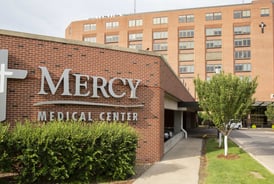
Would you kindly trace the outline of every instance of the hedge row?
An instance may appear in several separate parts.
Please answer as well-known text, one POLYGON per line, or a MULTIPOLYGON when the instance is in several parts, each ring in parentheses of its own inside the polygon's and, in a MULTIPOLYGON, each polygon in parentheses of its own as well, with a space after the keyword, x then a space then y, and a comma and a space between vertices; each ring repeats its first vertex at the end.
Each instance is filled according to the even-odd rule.
POLYGON ((0 170, 11 172, 15 172, 19 174, 17 179, 19 183, 59 182, 78 181, 94 181, 104 179, 109 179, 116 180, 125 179, 134 174, 134 167, 136 155, 136 151, 138 138, 135 130, 127 124, 117 123, 98 122, 92 124, 88 124, 76 122, 53 122, 45 124, 34 124, 30 123, 18 124, 9 132, 9 125, 0 125, 0 170))

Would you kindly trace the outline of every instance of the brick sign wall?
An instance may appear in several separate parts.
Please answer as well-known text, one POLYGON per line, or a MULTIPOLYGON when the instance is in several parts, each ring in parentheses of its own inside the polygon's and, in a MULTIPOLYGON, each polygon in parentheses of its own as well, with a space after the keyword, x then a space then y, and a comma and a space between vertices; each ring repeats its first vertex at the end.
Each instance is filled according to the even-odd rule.
MULTIPOLYGON (((68 119, 79 118, 84 121, 90 121, 105 120, 109 121, 116 120, 125 122, 128 121, 140 134, 137 155, 137 162, 152 162, 160 160, 163 154, 163 118, 165 85, 168 89, 173 80, 178 86, 178 79, 163 62, 160 56, 143 52, 136 52, 125 49, 110 48, 102 45, 93 45, 82 42, 70 41, 62 39, 4 31, 0 31, 0 50, 8 50, 8 69, 27 70, 27 75, 25 79, 21 80, 7 78, 6 122, 7 121, 13 124, 17 121, 24 121, 25 119, 33 121, 49 121, 53 119, 68 119), (166 81, 161 85, 161 73, 169 76, 170 80, 166 81)), ((185 96, 174 89, 170 90, 192 100, 191 97, 187 92, 185 96)), ((184 89, 182 85, 178 90, 184 89)))

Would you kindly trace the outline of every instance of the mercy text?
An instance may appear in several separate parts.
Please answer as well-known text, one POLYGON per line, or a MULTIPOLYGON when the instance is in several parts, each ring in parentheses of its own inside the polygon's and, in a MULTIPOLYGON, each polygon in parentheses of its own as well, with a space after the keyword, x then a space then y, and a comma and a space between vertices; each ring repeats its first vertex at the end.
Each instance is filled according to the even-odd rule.
POLYGON ((109 98, 111 97, 116 98, 120 98, 127 97, 131 99, 137 99, 137 89, 141 81, 142 80, 136 79, 123 78, 115 77, 108 80, 106 78, 99 76, 91 76, 77 73, 71 74, 75 79, 75 84, 72 86, 75 90, 71 90, 70 86, 71 82, 70 73, 72 69, 65 69, 56 85, 55 85, 49 72, 46 67, 39 67, 41 70, 41 85, 40 90, 38 94, 43 95, 47 95, 49 92, 45 90, 45 83, 47 83, 51 94, 55 96, 55 94, 62 83, 63 83, 62 87, 63 87, 61 95, 66 96, 89 96, 92 98, 100 98, 100 92, 104 98, 109 98), (129 87, 130 90, 128 95, 126 91, 114 90, 114 84, 117 84, 129 87))

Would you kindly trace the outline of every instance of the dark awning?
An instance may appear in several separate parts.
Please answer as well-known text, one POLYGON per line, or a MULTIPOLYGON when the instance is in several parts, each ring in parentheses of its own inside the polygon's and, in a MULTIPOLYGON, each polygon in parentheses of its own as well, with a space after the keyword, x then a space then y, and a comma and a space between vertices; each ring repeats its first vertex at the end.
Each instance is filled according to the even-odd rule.
MULTIPOLYGON (((199 107, 199 103, 195 101, 196 102, 178 102, 178 107, 181 108, 186 108, 196 111, 198 111, 202 109, 199 107)), ((270 104, 274 104, 274 102, 270 101, 257 101, 251 105, 254 107, 265 107, 269 105, 270 104)))
POLYGON ((270 105, 268 104, 273 104, 274 102, 270 101, 257 101, 253 104, 251 105, 254 107, 262 107, 270 105))
POLYGON ((190 102, 178 102, 178 107, 181 108, 187 108, 193 110, 191 111, 196 111, 200 110, 198 102, 194 101, 190 102))

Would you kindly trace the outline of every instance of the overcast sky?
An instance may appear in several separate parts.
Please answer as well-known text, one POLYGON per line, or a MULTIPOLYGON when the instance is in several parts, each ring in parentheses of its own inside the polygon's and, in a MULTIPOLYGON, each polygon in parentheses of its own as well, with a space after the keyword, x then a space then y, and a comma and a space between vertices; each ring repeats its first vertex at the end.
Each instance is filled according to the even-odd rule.
POLYGON ((125 14, 134 13, 134 7, 136 7, 136 13, 155 11, 163 10, 182 9, 198 7, 225 5, 247 3, 249 3, 253 0, 0 0, 0 29, 4 29, 37 34, 64 38, 66 27, 73 21, 86 19, 100 16, 120 14, 125 14))

